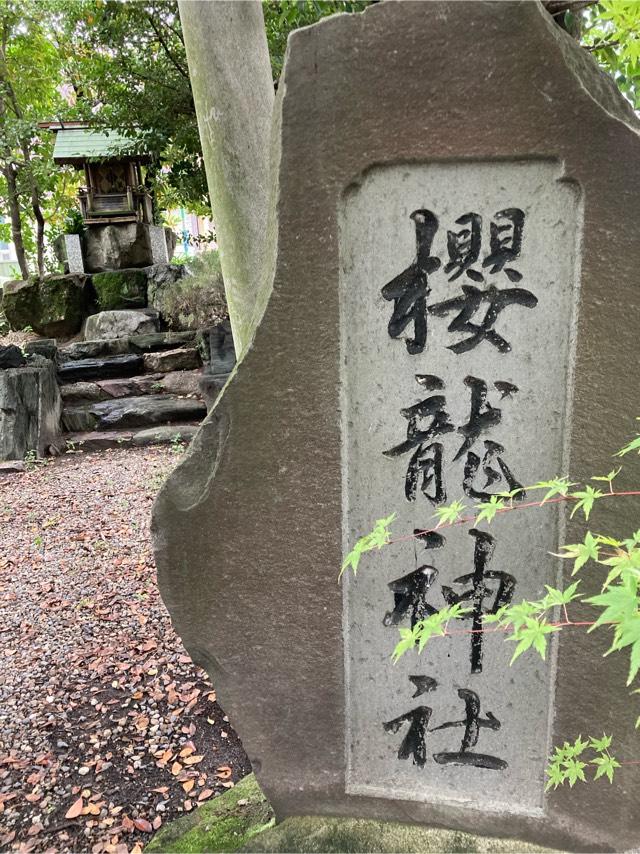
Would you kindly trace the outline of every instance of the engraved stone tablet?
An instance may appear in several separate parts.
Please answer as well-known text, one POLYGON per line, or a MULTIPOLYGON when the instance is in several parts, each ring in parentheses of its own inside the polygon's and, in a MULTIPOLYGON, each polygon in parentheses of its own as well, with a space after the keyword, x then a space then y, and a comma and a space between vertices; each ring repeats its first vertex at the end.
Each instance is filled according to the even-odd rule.
POLYGON ((76 234, 68 234, 64 236, 67 263, 69 273, 84 273, 84 264, 80 236, 76 234))
MULTIPOLYGON (((576 187, 561 181, 561 167, 551 162, 457 163, 375 168, 345 194, 340 216, 341 312, 345 519, 345 551, 380 517, 395 511, 394 531, 403 542, 390 546, 347 582, 346 629, 348 792, 421 800, 467 800, 484 807, 505 805, 523 812, 542 805, 551 686, 549 666, 531 655, 510 670, 511 649, 500 634, 482 634, 482 616, 514 601, 537 598, 545 583, 555 585, 557 576, 558 508, 554 506, 533 518, 521 512, 478 526, 454 527, 416 541, 410 534, 434 526, 433 510, 458 499, 468 507, 567 469, 564 448, 570 401, 580 213, 576 187), (451 627, 451 638, 431 642, 424 654, 408 653, 396 666, 388 666, 401 627, 411 627, 434 611, 460 601, 471 610, 451 627)), ((514 504, 528 500, 524 489, 514 496, 514 504)))

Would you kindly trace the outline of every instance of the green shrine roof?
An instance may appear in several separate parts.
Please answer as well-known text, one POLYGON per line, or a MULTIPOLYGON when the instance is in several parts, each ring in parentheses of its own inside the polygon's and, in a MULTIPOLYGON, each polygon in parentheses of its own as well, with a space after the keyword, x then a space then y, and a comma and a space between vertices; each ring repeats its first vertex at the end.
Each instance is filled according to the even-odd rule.
POLYGON ((69 164, 80 166, 84 161, 105 159, 146 160, 146 156, 139 145, 137 150, 132 146, 133 140, 116 131, 95 131, 85 127, 62 127, 56 130, 56 138, 53 155, 54 162, 61 164, 69 164))

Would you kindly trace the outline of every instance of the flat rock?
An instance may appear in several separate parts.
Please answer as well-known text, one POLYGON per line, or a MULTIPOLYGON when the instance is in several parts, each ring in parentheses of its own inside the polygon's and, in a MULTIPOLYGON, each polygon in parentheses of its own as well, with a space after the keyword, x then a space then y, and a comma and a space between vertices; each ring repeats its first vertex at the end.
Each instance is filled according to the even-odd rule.
POLYGON ((168 372, 186 370, 191 370, 200 367, 201 361, 197 348, 181 348, 157 353, 145 353, 143 357, 146 371, 155 372, 168 372))
POLYGON ((97 273, 91 278, 97 297, 100 308, 105 311, 124 309, 144 308, 147 304, 147 276, 143 269, 135 268, 113 269, 97 273))
POLYGON ((66 384, 60 387, 61 399, 66 403, 106 400, 110 395, 96 383, 84 381, 66 384))
POLYGON ((159 384, 164 392, 181 395, 196 395, 201 398, 201 392, 200 385, 203 374, 201 370, 184 370, 182 371, 173 371, 165 374, 159 382, 159 384))
POLYGON ((121 338, 157 332, 159 324, 159 313, 153 309, 122 309, 120 310, 104 310, 87 318, 84 329, 84 338, 88 341, 121 338))
POLYGON ((64 408, 62 417, 65 428, 69 431, 109 430, 115 428, 145 427, 155 425, 193 421, 203 418, 206 414, 206 407, 201 401, 181 398, 166 394, 123 398, 64 408))
POLYGON ((163 374, 146 374, 125 378, 119 378, 103 380, 98 382, 99 386, 104 393, 104 398, 117 398, 137 396, 148 394, 158 393, 166 390, 163 384, 163 374))
POLYGON ((8 460, 0 463, 0 476, 7 474, 13 473, 26 472, 26 467, 25 463, 21 460, 8 460))
POLYGON ((9 346, 0 347, 0 369, 17 368, 24 366, 27 363, 25 357, 20 348, 14 345, 7 345, 9 346))
POLYGON ((131 336, 129 342, 132 350, 136 352, 148 352, 174 349, 181 346, 192 344, 196 341, 196 332, 192 331, 184 331, 178 332, 166 331, 164 332, 156 332, 131 336))
POLYGON ((98 451, 110 448, 131 446, 133 432, 124 430, 115 430, 111 431, 89 431, 73 432, 65 435, 68 450, 98 451))
POLYGON ((125 338, 115 338, 111 339, 79 341, 62 348, 58 352, 58 358, 59 362, 75 361, 83 359, 102 358, 110 356, 122 355, 129 352, 128 340, 125 338))
POLYGON ((61 382, 73 382, 81 380, 92 380, 123 376, 132 376, 138 373, 143 369, 144 365, 142 356, 135 354, 128 354, 119 356, 107 357, 100 359, 85 359, 64 363, 58 366, 58 377, 61 382))
POLYGON ((61 401, 53 363, 48 360, 34 356, 33 363, 25 367, 7 369, 0 372, 0 460, 10 460, 23 459, 28 452, 35 451, 38 456, 44 456, 51 446, 56 446, 60 432, 60 421, 61 401))
POLYGON ((136 446, 158 444, 167 444, 178 441, 185 444, 189 444, 197 432, 200 426, 199 424, 182 424, 178 425, 162 425, 155 427, 142 430, 135 433, 132 438, 132 444, 136 446))

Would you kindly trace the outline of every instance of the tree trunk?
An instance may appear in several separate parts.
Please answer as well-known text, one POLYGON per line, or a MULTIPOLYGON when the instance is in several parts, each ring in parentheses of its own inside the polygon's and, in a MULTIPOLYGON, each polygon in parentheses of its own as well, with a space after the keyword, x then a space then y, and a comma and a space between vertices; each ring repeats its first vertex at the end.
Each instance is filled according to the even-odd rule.
POLYGON ((10 214, 12 237, 21 274, 23 279, 29 278, 29 272, 22 235, 19 201, 15 172, 10 162, 5 162, 2 167, 2 171, 6 181, 7 185, 8 206, 10 214))
POLYGON ((251 342, 256 322, 256 300, 265 269, 266 228, 270 202, 269 171, 271 124, 274 99, 273 83, 261 3, 257 0, 216 0, 212 2, 180 0, 179 8, 215 226, 220 248, 220 259, 236 351, 239 358, 251 342))

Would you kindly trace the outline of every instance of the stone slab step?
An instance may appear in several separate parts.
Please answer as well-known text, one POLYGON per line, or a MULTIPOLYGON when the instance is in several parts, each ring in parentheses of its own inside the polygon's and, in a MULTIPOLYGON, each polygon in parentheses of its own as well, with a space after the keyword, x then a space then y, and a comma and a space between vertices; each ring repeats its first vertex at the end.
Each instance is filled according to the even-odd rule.
POLYGON ((195 399, 179 397, 175 395, 164 394, 122 398, 63 407, 62 420, 64 428, 69 432, 105 431, 116 429, 149 427, 166 424, 178 424, 182 422, 191 422, 204 418, 207 411, 204 402, 195 399))
POLYGON ((202 364, 200 353, 196 348, 179 348, 158 352, 147 353, 143 354, 145 372, 160 373, 165 373, 175 371, 180 371, 193 370, 199 368, 202 364))
POLYGON ((132 353, 139 354, 151 352, 175 349, 181 347, 195 344, 196 338, 196 331, 175 332, 167 331, 117 338, 80 341, 71 344, 58 350, 58 359, 60 363, 91 358, 101 358, 132 353))
POLYGON ((61 386, 61 395, 65 404, 70 405, 127 397, 134 397, 151 394, 194 395, 199 398, 203 397, 201 382, 204 375, 201 369, 198 370, 151 374, 129 377, 121 377, 90 382, 82 381, 61 386))
POLYGON ((142 372, 144 368, 143 356, 135 353, 101 358, 90 358, 67 362, 58 366, 58 378, 61 383, 105 379, 115 377, 121 377, 132 376, 142 372))
POLYGON ((177 426, 160 425, 154 428, 148 428, 141 430, 121 430, 77 432, 66 434, 67 448, 71 451, 98 451, 111 448, 134 447, 162 444, 170 444, 178 441, 184 444, 189 444, 195 435, 200 425, 196 423, 185 423, 177 426))

